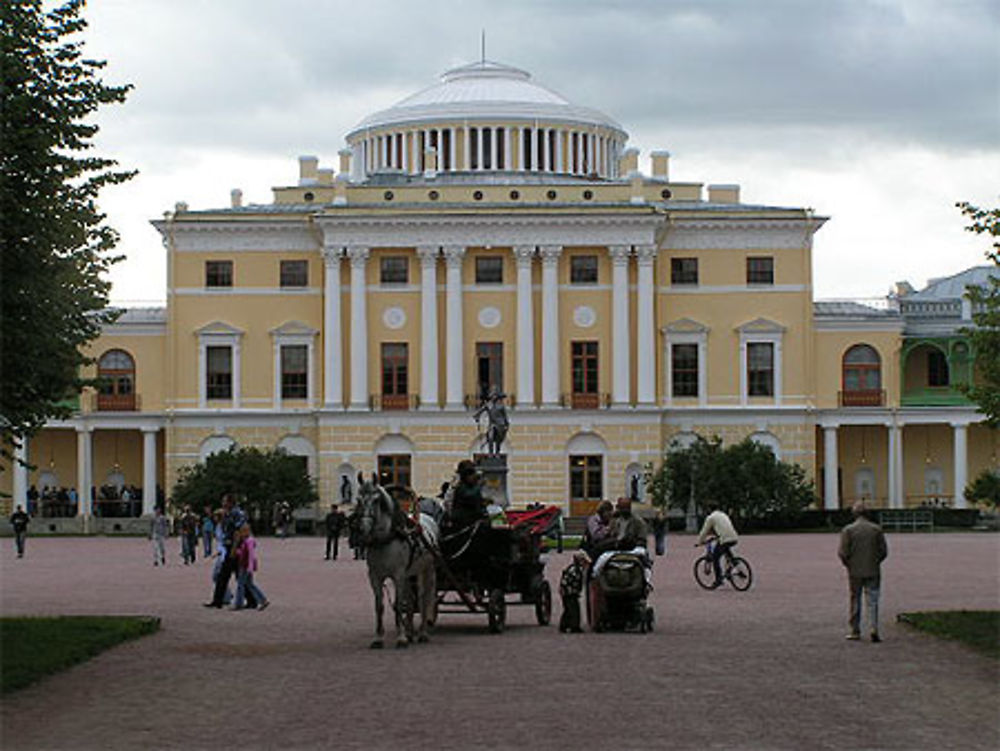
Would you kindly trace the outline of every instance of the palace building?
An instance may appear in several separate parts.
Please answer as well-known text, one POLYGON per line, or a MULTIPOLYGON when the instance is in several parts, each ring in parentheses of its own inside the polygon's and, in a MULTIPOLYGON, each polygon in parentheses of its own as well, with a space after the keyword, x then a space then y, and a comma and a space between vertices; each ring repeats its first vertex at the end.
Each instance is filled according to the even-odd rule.
POLYGON ((193 209, 182 203, 154 223, 168 251, 166 307, 129 309, 90 346, 101 388, 80 394, 73 418, 48 424, 21 452, 33 466, 0 474, 17 503, 46 488, 78 488, 81 502, 51 501, 47 514, 68 513, 63 525, 121 514, 150 514, 158 486, 167 496, 181 468, 231 446, 281 447, 303 458, 326 506, 338 498, 342 480, 363 469, 433 496, 459 460, 481 452, 482 434, 472 416, 482 394, 495 387, 506 396, 511 427, 504 444, 507 499, 516 506, 537 500, 582 513, 597 499, 624 496, 671 445, 683 445, 697 435, 760 441, 814 476, 825 508, 839 508, 860 497, 893 509, 931 503, 963 506, 962 488, 978 471, 997 466, 996 439, 955 386, 973 379, 975 354, 961 332, 971 321, 965 285, 986 282, 987 266, 874 301, 814 301, 812 293, 813 238, 827 220, 808 209, 744 204, 737 185, 673 181, 668 151, 653 151, 645 174, 622 126, 598 110, 574 104, 515 67, 484 61, 447 71, 438 83, 368 117, 347 135, 335 169, 300 156, 297 183, 274 189, 272 203, 244 205, 239 189, 223 209, 193 209))

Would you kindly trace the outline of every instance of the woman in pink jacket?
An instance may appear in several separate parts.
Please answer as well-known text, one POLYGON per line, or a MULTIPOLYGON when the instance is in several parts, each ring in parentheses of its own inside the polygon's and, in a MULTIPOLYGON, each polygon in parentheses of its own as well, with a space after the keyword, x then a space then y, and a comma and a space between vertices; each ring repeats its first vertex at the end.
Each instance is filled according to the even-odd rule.
POLYGON ((263 610, 269 605, 269 601, 264 594, 254 583, 253 576, 258 567, 256 548, 256 539, 252 536, 249 523, 245 523, 238 531, 238 541, 235 551, 235 555, 237 562, 237 588, 233 610, 245 609, 245 599, 247 591, 255 598, 258 604, 258 609, 263 610))

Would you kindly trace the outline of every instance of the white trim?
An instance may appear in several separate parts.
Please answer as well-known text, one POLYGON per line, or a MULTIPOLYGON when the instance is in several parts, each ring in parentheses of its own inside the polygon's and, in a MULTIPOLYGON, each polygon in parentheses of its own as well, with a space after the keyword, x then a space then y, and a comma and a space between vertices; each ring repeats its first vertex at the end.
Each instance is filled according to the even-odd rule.
POLYGON ((690 295, 695 294, 722 294, 745 293, 751 294, 770 293, 796 293, 807 292, 812 289, 811 285, 805 284, 759 285, 743 285, 662 285, 658 287, 658 294, 690 295))
POLYGON ((171 289, 171 294, 178 296, 262 296, 314 296, 323 294, 323 290, 318 287, 247 287, 237 286, 235 287, 180 287, 171 289))
MULTIPOLYGON (((701 326, 701 330, 679 331, 668 326, 663 330, 664 338, 665 405, 673 408, 675 400, 672 391, 672 345, 677 344, 696 344, 698 348, 698 390, 697 401, 699 407, 706 407, 708 402, 707 385, 707 340, 709 328, 696 324, 701 326)), ((685 400, 691 397, 680 397, 685 400)))
POLYGON ((312 408, 315 403, 315 338, 319 332, 297 321, 293 321, 271 330, 273 354, 273 404, 275 409, 281 409, 283 400, 281 389, 282 376, 281 363, 281 349, 285 346, 305 346, 307 350, 307 392, 305 400, 308 407, 312 408))
MULTIPOLYGON (((232 409, 239 409, 241 405, 241 339, 243 335, 242 331, 221 322, 214 322, 203 327, 197 331, 199 351, 198 360, 198 404, 201 409, 208 408, 207 387, 207 350, 208 346, 217 347, 230 347, 232 363, 232 383, 230 403, 232 409)), ((228 400, 211 400, 223 403, 228 400)))

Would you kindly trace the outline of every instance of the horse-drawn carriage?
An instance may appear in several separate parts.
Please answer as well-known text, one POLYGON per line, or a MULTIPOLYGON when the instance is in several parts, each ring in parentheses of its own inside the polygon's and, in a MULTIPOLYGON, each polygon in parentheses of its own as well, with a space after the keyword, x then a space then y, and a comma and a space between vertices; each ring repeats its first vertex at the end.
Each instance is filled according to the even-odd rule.
POLYGON ((486 519, 455 529, 445 529, 440 539, 440 554, 436 559, 437 613, 486 614, 490 632, 499 633, 505 628, 507 607, 516 605, 533 606, 538 625, 547 625, 551 620, 552 602, 551 588, 544 575, 544 562, 541 557, 544 536, 557 523, 560 511, 555 505, 535 510, 506 511, 506 525, 493 527, 486 519))

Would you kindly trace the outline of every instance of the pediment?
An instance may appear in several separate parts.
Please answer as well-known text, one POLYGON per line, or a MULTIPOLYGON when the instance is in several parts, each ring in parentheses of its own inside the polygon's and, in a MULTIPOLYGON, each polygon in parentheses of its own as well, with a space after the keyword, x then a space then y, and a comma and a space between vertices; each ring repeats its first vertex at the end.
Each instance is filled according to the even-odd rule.
POLYGON ((772 320, 760 317, 744 323, 736 328, 738 332, 746 334, 780 334, 786 332, 786 327, 772 320))
POLYGON ((214 335, 237 336, 241 336, 246 332, 225 322, 216 320, 205 325, 195 331, 199 336, 214 335))
POLYGON ((302 322, 297 320, 287 321, 281 325, 270 330, 271 335, 280 337, 285 336, 314 336, 318 333, 317 329, 313 328, 302 322))
POLYGON ((709 332, 709 327, 695 320, 686 317, 675 320, 662 328, 662 332, 673 334, 701 334, 709 332))

